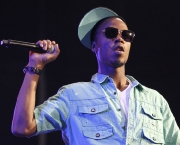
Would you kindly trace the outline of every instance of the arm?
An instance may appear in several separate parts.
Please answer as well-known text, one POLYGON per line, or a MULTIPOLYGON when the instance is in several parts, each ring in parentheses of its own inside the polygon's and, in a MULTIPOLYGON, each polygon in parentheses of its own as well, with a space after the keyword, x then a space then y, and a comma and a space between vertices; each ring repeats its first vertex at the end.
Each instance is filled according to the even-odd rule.
POLYGON ((175 119, 171 111, 167 102, 165 102, 163 114, 163 124, 164 124, 163 126, 165 142, 166 145, 179 145, 180 143, 180 131, 175 119))
MULTIPOLYGON (((29 72, 26 72, 24 80, 18 95, 13 117, 12 124, 12 131, 14 135, 19 136, 29 136, 35 133, 36 131, 36 124, 34 116, 35 101, 36 95, 36 90, 39 78, 40 77, 36 74, 33 74, 29 72)), ((56 59, 60 52, 58 46, 54 41, 52 42, 48 40, 44 40, 42 41, 38 41, 38 44, 42 46, 44 50, 48 50, 46 49, 51 48, 51 45, 54 45, 55 49, 55 50, 53 54, 44 53, 46 54, 40 54, 32 52, 30 52, 29 58, 29 62, 27 66, 35 67, 40 69, 42 70, 45 65, 50 62, 56 59)))

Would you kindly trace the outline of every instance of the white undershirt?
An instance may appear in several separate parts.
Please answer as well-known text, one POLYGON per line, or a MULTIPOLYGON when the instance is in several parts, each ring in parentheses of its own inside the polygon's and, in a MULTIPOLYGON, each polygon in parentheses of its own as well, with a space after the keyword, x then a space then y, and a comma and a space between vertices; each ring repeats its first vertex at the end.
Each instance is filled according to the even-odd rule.
POLYGON ((129 101, 130 93, 131 85, 132 85, 130 81, 128 81, 129 83, 128 87, 124 90, 122 92, 119 90, 118 89, 118 94, 120 101, 121 106, 125 114, 126 118, 127 119, 128 119, 128 115, 129 101))

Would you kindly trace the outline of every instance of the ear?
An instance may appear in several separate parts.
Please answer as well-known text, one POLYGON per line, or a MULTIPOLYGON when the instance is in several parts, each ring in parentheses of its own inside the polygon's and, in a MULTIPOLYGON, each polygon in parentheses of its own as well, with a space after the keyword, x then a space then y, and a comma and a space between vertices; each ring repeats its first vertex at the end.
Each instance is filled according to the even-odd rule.
POLYGON ((96 46, 96 42, 92 42, 91 49, 93 52, 97 52, 97 51, 96 48, 97 50, 96 46))

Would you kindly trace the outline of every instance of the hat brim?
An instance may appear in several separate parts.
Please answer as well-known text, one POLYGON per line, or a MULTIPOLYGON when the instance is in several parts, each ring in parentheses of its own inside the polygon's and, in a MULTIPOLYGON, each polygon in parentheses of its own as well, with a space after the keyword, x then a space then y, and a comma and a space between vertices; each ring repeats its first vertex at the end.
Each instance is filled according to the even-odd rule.
POLYGON ((98 21, 99 21, 105 18, 109 17, 118 16, 116 13, 109 9, 104 7, 100 7, 93 9, 87 13, 85 14, 80 23, 78 29, 78 36, 82 44, 86 47, 90 49, 91 49, 91 44, 90 37, 92 29, 98 21))

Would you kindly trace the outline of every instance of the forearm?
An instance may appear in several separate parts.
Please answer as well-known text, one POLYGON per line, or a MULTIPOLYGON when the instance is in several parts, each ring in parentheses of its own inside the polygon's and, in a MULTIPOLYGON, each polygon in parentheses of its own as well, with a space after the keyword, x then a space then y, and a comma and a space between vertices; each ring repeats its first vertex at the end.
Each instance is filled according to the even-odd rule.
POLYGON ((15 108, 14 113, 12 124, 12 133, 18 136, 25 136, 33 134, 36 132, 36 123, 34 117, 35 100, 36 96, 36 92, 37 84, 39 79, 39 75, 35 74, 30 74, 28 71, 25 76, 24 80, 19 93, 18 96, 15 108))

